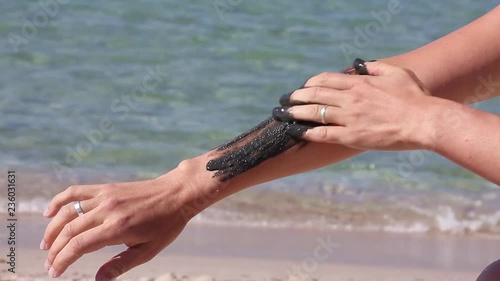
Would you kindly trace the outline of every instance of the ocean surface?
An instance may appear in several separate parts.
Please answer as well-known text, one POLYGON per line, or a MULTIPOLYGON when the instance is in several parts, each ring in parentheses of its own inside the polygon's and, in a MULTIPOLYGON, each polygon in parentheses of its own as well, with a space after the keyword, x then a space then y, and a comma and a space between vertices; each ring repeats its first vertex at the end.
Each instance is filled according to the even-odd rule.
MULTIPOLYGON (((281 95, 297 88, 308 78, 323 71, 336 71, 348 66, 356 56, 371 59, 398 54, 417 48, 466 24, 498 5, 497 1, 448 0, 440 1, 395 1, 399 13, 389 13, 386 1, 250 1, 242 0, 182 1, 155 0, 139 1, 121 0, 53 1, 1 1, 0 6, 0 162, 1 179, 5 179, 7 170, 16 170, 18 181, 18 200, 21 213, 41 213, 51 197, 71 184, 100 183, 152 178, 174 168, 183 159, 201 154, 246 130, 267 117, 281 95), (360 45, 355 43, 356 30, 375 25, 379 27, 360 45), (379 24, 381 11, 390 15, 386 23, 379 24), (346 45, 357 47, 347 52, 346 45)), ((422 151, 408 152, 369 152, 329 167, 265 184, 221 202, 194 219, 200 223, 229 224, 265 227, 290 227, 405 232, 483 233, 500 234, 500 190, 494 185, 437 155, 422 151)), ((500 114, 499 98, 473 105, 480 109, 500 114)), ((0 213, 6 213, 6 190, 0 192, 0 213)))

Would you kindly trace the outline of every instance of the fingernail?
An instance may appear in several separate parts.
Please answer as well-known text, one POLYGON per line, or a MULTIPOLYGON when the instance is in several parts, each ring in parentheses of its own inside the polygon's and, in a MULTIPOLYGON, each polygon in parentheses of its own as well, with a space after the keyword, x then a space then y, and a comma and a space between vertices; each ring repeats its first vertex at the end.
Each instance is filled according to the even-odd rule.
POLYGON ((49 209, 48 208, 44 211, 43 216, 48 217, 49 213, 49 209))
POLYGON ((41 250, 47 250, 48 248, 48 246, 44 239, 42 239, 42 240, 39 247, 40 247, 41 250))
POLYGON ((290 106, 292 105, 290 101, 291 96, 293 92, 292 92, 285 94, 280 97, 279 102, 282 106, 290 106))
POLYGON ((355 68, 359 75, 368 75, 368 73, 367 69, 365 65, 365 61, 363 59, 357 58, 354 60, 353 67, 355 68))
POLYGON ((49 270, 51 266, 51 263, 47 260, 49 259, 46 259, 44 264, 44 268, 47 270, 49 270))
POLYGON ((277 107, 273 108, 272 114, 273 118, 274 118, 281 121, 292 121, 293 119, 293 118, 290 113, 291 112, 288 112, 289 107, 283 106, 285 107, 277 107))
POLYGON ((56 277, 56 273, 54 268, 52 267, 51 266, 48 272, 48 274, 51 278, 55 278, 56 277))
POLYGON ((297 124, 290 124, 287 130, 286 129, 286 134, 294 138, 301 139, 306 131, 309 129, 313 128, 314 126, 305 125, 297 124))

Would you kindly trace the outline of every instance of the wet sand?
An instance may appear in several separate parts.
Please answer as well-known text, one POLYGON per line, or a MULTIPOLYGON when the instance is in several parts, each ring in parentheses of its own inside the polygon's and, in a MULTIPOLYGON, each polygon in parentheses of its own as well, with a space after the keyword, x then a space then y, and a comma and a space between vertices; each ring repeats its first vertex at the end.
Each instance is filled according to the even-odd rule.
MULTIPOLYGON (((206 281, 210 280, 267 281, 279 281, 283 280, 296 281, 303 280, 362 281, 368 280, 375 281, 421 281, 426 280, 438 281, 451 280, 456 281, 475 280, 477 274, 472 272, 443 270, 419 269, 401 267, 335 264, 337 263, 324 264, 309 273, 303 272, 295 277, 290 276, 286 273, 293 267, 302 265, 292 261, 249 258, 221 257, 209 257, 174 255, 160 255, 148 263, 136 268, 122 276, 119 280, 161 281, 174 280, 183 280, 206 281)), ((19 268, 21 272, 15 276, 1 271, 0 280, 24 280, 28 281, 47 280, 54 280, 49 278, 42 267, 44 255, 39 251, 25 249, 19 253, 25 255, 19 268)), ((94 280, 94 275, 98 267, 109 258, 108 252, 99 252, 85 256, 64 273, 58 280, 71 280, 75 281, 94 280)))
MULTIPOLYGON (((421 234, 416 235, 404 234, 370 233, 285 229, 272 229, 214 226, 191 223, 176 241, 150 262, 132 270, 120 279, 125 280, 291 280, 289 275, 295 275, 303 279, 314 278, 321 280, 455 280, 474 280, 485 266, 500 256, 500 241, 488 237, 421 234), (321 248, 322 255, 317 255, 317 248, 321 248), (173 273, 170 279, 166 275, 173 273)), ((45 226, 48 221, 38 216, 24 216, 19 219, 17 238, 18 242, 17 255, 16 275, 6 272, 7 266, 4 262, 0 271, 0 280, 49 280, 43 267, 45 253, 37 248, 45 226)), ((106 249, 85 256, 71 267, 60 279, 65 280, 92 280, 98 267, 124 247, 107 247, 106 249)), ((7 252, 6 245, 3 240, 0 248, 2 259, 7 252)))

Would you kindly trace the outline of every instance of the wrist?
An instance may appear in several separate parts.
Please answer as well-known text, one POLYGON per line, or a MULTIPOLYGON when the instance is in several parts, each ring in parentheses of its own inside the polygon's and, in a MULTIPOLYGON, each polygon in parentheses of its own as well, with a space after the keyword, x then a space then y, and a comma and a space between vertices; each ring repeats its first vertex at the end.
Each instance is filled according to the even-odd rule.
POLYGON ((426 96, 426 101, 424 104, 420 117, 416 119, 420 123, 419 127, 415 132, 417 144, 419 148, 436 152, 446 136, 449 129, 455 127, 461 118, 460 116, 459 109, 462 105, 455 102, 440 98, 431 96, 426 96))
MULTIPOLYGON (((189 213, 189 215, 194 216, 219 200, 222 184, 216 179, 211 177, 213 173, 206 170, 206 164, 208 160, 205 154, 201 156, 185 160, 184 160, 173 170, 161 177, 175 178, 179 185, 179 196, 178 196, 182 210, 181 211, 189 213)), ((170 181, 166 181, 163 186, 166 188, 170 188, 170 181)))
POLYGON ((431 96, 421 96, 414 100, 413 101, 413 106, 407 109, 411 114, 405 120, 403 125, 406 131, 404 138, 408 144, 408 149, 412 150, 417 149, 432 150, 436 141, 436 127, 438 124, 437 120, 440 112, 438 102, 431 96))

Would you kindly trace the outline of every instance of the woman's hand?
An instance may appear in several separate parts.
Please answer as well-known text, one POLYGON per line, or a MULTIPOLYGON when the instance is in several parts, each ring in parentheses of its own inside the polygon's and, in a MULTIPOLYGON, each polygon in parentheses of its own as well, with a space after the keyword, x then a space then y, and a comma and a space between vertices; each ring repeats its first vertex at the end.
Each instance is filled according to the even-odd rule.
POLYGON ((291 94, 283 96, 280 100, 281 105, 294 105, 275 108, 272 115, 281 120, 309 121, 326 124, 318 127, 297 124, 291 124, 288 133, 294 136, 315 142, 336 143, 359 149, 370 150, 402 150, 422 148, 426 148, 433 137, 433 119, 438 98, 431 97, 425 87, 411 71, 378 62, 366 62, 370 76, 352 76, 339 73, 324 73, 309 79, 302 89, 297 90, 291 94))
POLYGON ((84 254, 92 252, 109 245, 126 244, 129 248, 111 259, 100 268, 96 275, 96 280, 110 280, 137 266, 150 260, 175 239, 187 223, 196 214, 182 211, 188 197, 182 183, 190 180, 177 169, 157 179, 145 181, 113 184, 73 186, 54 197, 44 215, 53 218, 47 227, 40 247, 49 251, 45 265, 51 277, 58 277, 72 264, 84 254), (84 214, 78 215, 71 201, 80 201, 84 214))

